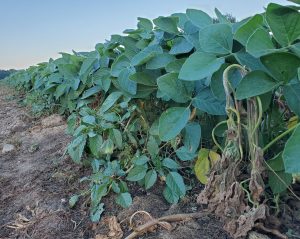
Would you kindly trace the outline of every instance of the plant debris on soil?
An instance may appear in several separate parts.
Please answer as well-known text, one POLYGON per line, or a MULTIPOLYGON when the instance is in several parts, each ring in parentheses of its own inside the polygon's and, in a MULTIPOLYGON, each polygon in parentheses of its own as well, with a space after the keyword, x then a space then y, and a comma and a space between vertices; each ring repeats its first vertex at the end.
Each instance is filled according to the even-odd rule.
MULTIPOLYGON (((129 185, 133 196, 133 205, 127 209, 123 209, 114 202, 113 196, 109 196, 104 199, 106 210, 103 217, 99 223, 91 223, 88 213, 88 198, 82 199, 75 208, 70 209, 68 203, 69 197, 84 189, 84 184, 78 181, 89 172, 82 166, 74 164, 69 157, 64 156, 65 148, 71 139, 65 132, 66 124, 63 118, 58 115, 36 118, 30 114, 30 110, 18 104, 20 96, 10 89, 1 85, 0 90, 0 223, 0 238, 95 238, 99 239, 104 238, 114 239, 119 238, 125 238, 130 235, 129 218, 137 211, 145 211, 155 218, 173 214, 198 212, 201 208, 196 203, 196 196, 200 189, 191 196, 184 199, 178 205, 171 205, 167 203, 161 194, 161 184, 147 192, 133 185, 129 185), (15 146, 12 151, 2 153, 2 148, 6 143, 15 146)), ((230 238, 222 228, 222 224, 211 214, 194 220, 185 220, 173 223, 171 228, 165 228, 159 225, 138 238, 159 238, 163 239, 196 238, 223 239, 230 238)), ((137 225, 145 223, 147 219, 138 217, 134 220, 137 225)))

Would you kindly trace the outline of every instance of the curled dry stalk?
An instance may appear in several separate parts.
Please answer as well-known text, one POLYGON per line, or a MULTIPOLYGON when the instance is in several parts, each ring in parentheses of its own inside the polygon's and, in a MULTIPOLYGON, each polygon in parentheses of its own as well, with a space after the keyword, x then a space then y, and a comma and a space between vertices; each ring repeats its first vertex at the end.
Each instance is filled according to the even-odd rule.
POLYGON ((258 129, 261 122, 262 116, 262 106, 261 101, 259 97, 255 98, 257 99, 252 98, 252 99, 247 100, 247 129, 248 141, 249 153, 248 157, 250 161, 251 165, 251 175, 249 185, 249 189, 251 193, 252 198, 247 199, 252 203, 254 207, 258 207, 260 202, 261 197, 264 191, 264 182, 262 176, 264 169, 264 164, 263 151, 258 145, 258 129))
POLYGON ((170 225, 169 223, 182 221, 190 219, 195 219, 200 218, 206 215, 207 215, 207 213, 195 212, 197 213, 178 214, 170 215, 161 217, 161 218, 156 219, 151 216, 148 212, 142 211, 137 211, 131 216, 129 221, 130 225, 130 226, 133 230, 133 232, 124 239, 133 239, 146 233, 152 230, 155 226, 159 225, 168 230, 172 229, 171 223, 170 225), (148 221, 141 225, 137 227, 134 227, 132 222, 134 217, 138 214, 145 214, 149 219, 148 221))
POLYGON ((260 98, 252 98, 247 100, 247 119, 242 119, 240 115, 243 110, 241 102, 238 102, 235 95, 235 91, 231 85, 229 79, 229 72, 233 69, 238 69, 242 75, 246 75, 247 71, 241 65, 235 64, 225 69, 223 76, 223 83, 226 96, 227 128, 227 132, 225 146, 222 152, 222 157, 220 161, 214 165, 211 171, 210 176, 204 190, 199 195, 197 199, 198 203, 208 205, 208 210, 214 213, 224 221, 224 228, 235 238, 242 238, 246 236, 248 232, 254 228, 257 221, 265 219, 268 214, 268 208, 260 202, 264 189, 264 185, 262 176, 264 169, 263 151, 258 145, 258 129, 261 122, 262 114, 262 108, 260 98), (247 155, 245 155, 242 143, 242 120, 246 121, 246 142, 248 140, 247 155), (250 161, 251 170, 248 174, 250 178, 244 178, 245 163, 247 167, 250 161))

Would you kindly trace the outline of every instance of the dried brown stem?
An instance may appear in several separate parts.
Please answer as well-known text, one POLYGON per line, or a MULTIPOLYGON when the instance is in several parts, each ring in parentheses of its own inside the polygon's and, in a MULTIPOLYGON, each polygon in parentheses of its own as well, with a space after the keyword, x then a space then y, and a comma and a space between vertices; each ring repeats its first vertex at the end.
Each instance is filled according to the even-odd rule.
POLYGON ((149 228, 150 228, 158 224, 165 222, 176 222, 185 220, 190 219, 196 219, 207 215, 207 213, 203 213, 197 212, 198 213, 181 214, 177 214, 165 216, 162 217, 157 219, 153 219, 144 224, 139 226, 140 227, 135 228, 135 231, 134 231, 129 235, 124 239, 133 239, 147 232, 149 228))
POLYGON ((270 233, 274 235, 279 238, 286 239, 287 239, 289 238, 285 235, 284 235, 277 230, 275 229, 271 229, 267 228, 261 223, 257 223, 256 222, 255 227, 264 231, 268 233, 270 233))

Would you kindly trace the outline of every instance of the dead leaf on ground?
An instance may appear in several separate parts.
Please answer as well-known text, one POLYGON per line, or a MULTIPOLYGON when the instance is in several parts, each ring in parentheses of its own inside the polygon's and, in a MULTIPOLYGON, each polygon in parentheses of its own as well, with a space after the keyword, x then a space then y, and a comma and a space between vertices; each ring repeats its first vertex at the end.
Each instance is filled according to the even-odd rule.
POLYGON ((104 224, 108 225, 109 229, 109 231, 107 235, 97 234, 95 238, 96 239, 121 239, 123 236, 123 232, 119 223, 118 222, 116 217, 115 216, 111 216, 103 219, 104 224))
POLYGON ((7 225, 6 227, 13 229, 18 230, 26 228, 30 225, 30 220, 28 219, 24 216, 20 214, 17 214, 17 217, 15 221, 7 225))

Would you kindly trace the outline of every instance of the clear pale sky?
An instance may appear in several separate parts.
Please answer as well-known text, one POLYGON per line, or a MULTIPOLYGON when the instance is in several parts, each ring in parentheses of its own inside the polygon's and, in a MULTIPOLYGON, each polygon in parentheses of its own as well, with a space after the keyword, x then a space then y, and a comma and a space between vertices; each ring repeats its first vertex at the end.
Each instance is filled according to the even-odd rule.
MULTIPOLYGON (((86 51, 94 49, 95 44, 110 38, 110 34, 121 34, 123 30, 136 27, 136 17, 144 17, 152 19, 161 16, 166 16, 176 12, 184 12, 188 8, 194 8, 203 10, 213 15, 213 10, 216 6, 222 13, 230 13, 240 19, 247 17, 259 12, 263 11, 263 7, 272 1, 264 0, 149 0, 110 0, 106 1, 102 0, 0 0, 0 69, 8 69, 12 68, 21 69, 49 59, 59 57, 58 52, 71 52, 73 49, 77 51, 86 51)), ((285 5, 290 3, 283 0, 273 0, 273 2, 285 5)))

